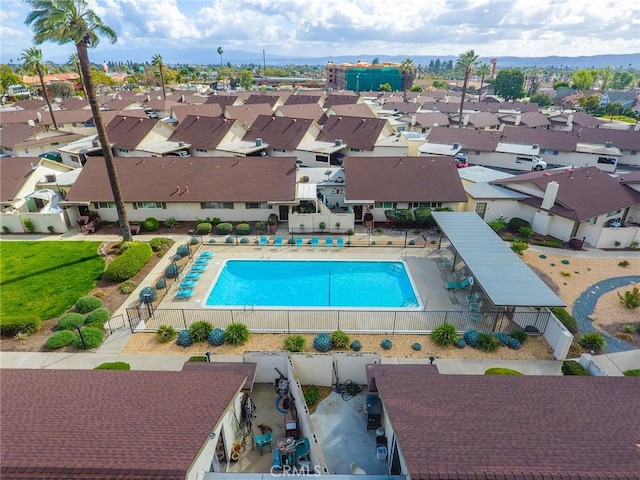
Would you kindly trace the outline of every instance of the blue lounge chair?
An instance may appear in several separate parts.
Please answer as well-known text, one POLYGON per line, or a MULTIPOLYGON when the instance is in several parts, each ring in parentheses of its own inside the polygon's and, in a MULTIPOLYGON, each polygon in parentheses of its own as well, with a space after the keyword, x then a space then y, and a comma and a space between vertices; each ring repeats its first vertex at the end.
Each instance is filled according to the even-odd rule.
POLYGON ((206 251, 200 254, 201 259, 203 257, 208 257, 210 258, 214 256, 214 253, 210 251, 206 251))
POLYGON ((196 264, 191 268, 190 273, 193 272, 204 272, 206 269, 206 265, 200 264, 196 264))
POLYGON ((281 247, 282 245, 282 237, 278 236, 279 237, 276 237, 274 241, 274 245, 277 247, 281 247))
POLYGON ((476 303, 479 301, 480 294, 479 292, 475 292, 475 293, 471 295, 467 295, 466 298, 467 304, 476 303))
POLYGON ((313 237, 311 241, 311 245, 314 247, 318 247, 319 241, 317 237, 313 237))
POLYGON ((470 319, 475 322, 478 322, 482 320, 483 315, 480 313, 475 312, 470 314, 470 319))
POLYGON ((472 312, 480 312, 484 304, 484 301, 480 301, 478 302, 469 304, 470 310, 472 312))
POLYGON ((336 246, 339 247, 344 247, 344 241, 342 237, 338 237, 336 241, 336 246))
POLYGON ((180 288, 174 297, 179 298, 189 298, 193 296, 194 292, 192 289, 188 288, 180 288))
POLYGON ((297 247, 301 247, 303 244, 303 239, 299 237, 295 239, 295 243, 297 247))
POLYGON ((262 246, 266 246, 268 242, 268 240, 266 236, 261 236, 259 240, 259 245, 262 246))
POLYGON ((201 265, 208 265, 208 264, 210 260, 208 258, 204 258, 200 257, 202 258, 198 258, 195 263, 201 265))
POLYGON ((189 274, 185 275, 185 279, 192 280, 197 280, 201 278, 201 275, 202 274, 193 272, 194 273, 187 273, 189 274))
POLYGON ((325 239, 325 246, 328 247, 332 247, 333 245, 333 239, 330 237, 325 239))
POLYGON ((474 282, 472 277, 466 277, 465 279, 459 282, 448 282, 447 285, 447 289, 451 290, 458 289, 463 289, 472 286, 474 282))
POLYGON ((196 285, 196 281, 191 279, 189 279, 182 281, 179 285, 180 287, 185 288, 191 288, 195 286, 196 285))

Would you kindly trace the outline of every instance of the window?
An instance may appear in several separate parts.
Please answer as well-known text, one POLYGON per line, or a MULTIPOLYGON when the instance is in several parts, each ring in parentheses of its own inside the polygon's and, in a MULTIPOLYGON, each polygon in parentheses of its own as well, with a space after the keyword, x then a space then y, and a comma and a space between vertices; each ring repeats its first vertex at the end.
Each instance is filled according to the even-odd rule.
POLYGON ((363 152, 364 150, 357 148, 350 148, 350 149, 351 152, 355 152, 360 153, 358 152, 363 152))
POLYGON ((320 155, 316 155, 315 158, 316 161, 319 162, 323 162, 327 163, 329 159, 328 158, 327 156, 320 155))
POLYGON ((595 225, 597 220, 597 217, 592 217, 587 220, 587 224, 588 223, 592 225, 595 225))
POLYGON ((201 205, 201 209, 232 209, 234 208, 234 204, 230 202, 202 202, 201 205))
POLYGON ((410 202, 408 208, 413 209, 425 208, 429 208, 431 207, 431 203, 427 202, 428 203, 422 202, 410 202))
POLYGON ((248 209, 266 209, 270 208, 268 204, 266 203, 251 202, 249 203, 245 203, 245 208, 248 209))
POLYGON ((102 209, 111 208, 115 208, 115 202, 98 202, 94 204, 96 209, 102 209))
POLYGON ((612 157, 599 157, 597 162, 598 164, 617 165, 617 159, 612 157))
POLYGON ((284 149, 275 148, 271 149, 275 152, 279 152, 284 153, 287 151, 284 149))
POLYGON ((374 206, 374 208, 394 209, 398 208, 397 207, 397 203, 393 202, 376 202, 374 206))
POLYGON ((621 214, 622 210, 620 209, 618 209, 618 210, 607 213, 607 217, 615 216, 621 214))
POLYGON ((207 149, 197 148, 196 147, 196 152, 207 153, 208 151, 207 149))
POLYGON ((133 208, 136 209, 140 208, 147 209, 166 209, 166 204, 161 202, 134 202, 133 204, 133 208))
POLYGON ((476 206, 475 210, 478 215, 482 218, 484 219, 484 218, 486 211, 487 203, 485 202, 481 203, 477 203, 476 206))
POLYGON ((120 148, 117 150, 121 153, 127 153, 129 152, 128 149, 120 148))
POLYGON ((542 149, 540 151, 541 154, 554 155, 556 156, 560 153, 556 150, 552 150, 542 149))
POLYGON ((76 163, 80 163, 79 157, 76 155, 70 155, 70 159, 71 161, 76 163))

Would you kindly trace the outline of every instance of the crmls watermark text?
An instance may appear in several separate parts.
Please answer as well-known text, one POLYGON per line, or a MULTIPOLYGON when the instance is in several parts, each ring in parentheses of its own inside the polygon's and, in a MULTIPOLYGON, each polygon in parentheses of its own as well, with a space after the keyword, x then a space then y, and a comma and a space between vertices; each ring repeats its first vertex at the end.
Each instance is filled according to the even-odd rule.
POLYGON ((322 475, 322 467, 316 465, 312 467, 306 465, 298 467, 294 466, 285 465, 281 468, 271 467, 270 472, 271 476, 276 477, 307 476, 318 476, 322 475))

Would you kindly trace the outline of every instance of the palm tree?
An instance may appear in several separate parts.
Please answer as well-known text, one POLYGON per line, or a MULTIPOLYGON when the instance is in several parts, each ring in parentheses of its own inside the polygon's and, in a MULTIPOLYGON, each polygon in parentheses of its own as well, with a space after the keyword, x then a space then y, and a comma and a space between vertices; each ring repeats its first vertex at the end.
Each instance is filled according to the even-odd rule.
POLYGON ((56 130, 59 130, 57 123, 54 116, 53 109, 51 105, 44 80, 44 76, 47 65, 43 65, 42 56, 42 52, 39 48, 31 47, 24 50, 23 51, 20 58, 23 62, 23 70, 30 72, 34 72, 38 75, 42 89, 43 95, 49 111, 53 125, 56 130))
POLYGON ((163 68, 163 59, 161 55, 159 54, 155 54, 152 60, 152 65, 159 68, 160 77, 162 90, 163 100, 166 100, 166 96, 164 79, 163 68))
POLYGON ((406 104, 407 101, 406 94, 407 90, 413 82, 414 77, 415 75, 416 67, 411 58, 406 58, 402 63, 399 68, 399 70, 402 76, 403 95, 403 99, 406 104))
POLYGON ((79 76, 80 84, 82 87, 83 92, 86 99, 86 90, 85 90, 83 78, 80 63, 79 57, 77 53, 74 53, 69 56, 67 63, 68 65, 72 65, 76 67, 76 70, 79 76))
POLYGON ((106 129, 100 110, 90 69, 90 64, 87 47, 94 47, 100 42, 99 34, 106 36, 113 44, 117 39, 115 32, 103 22, 93 11, 88 9, 87 0, 25 0, 32 10, 25 20, 25 24, 33 27, 35 44, 40 44, 49 41, 59 44, 74 43, 79 57, 83 80, 93 116, 102 150, 118 216, 121 234, 124 241, 132 241, 132 235, 111 148, 106 129))
POLYGON ((459 128, 463 128, 463 109, 469 76, 470 76, 477 64, 479 56, 475 54, 474 50, 470 50, 459 55, 455 65, 455 69, 464 73, 464 77, 459 112, 459 128))
POLYGON ((217 52, 220 56, 220 65, 222 69, 222 58, 223 50, 221 46, 220 45, 217 49, 217 52))
POLYGON ((477 67, 476 72, 476 74, 481 76, 481 82, 479 92, 479 99, 482 98, 482 90, 484 85, 484 81, 486 77, 490 75, 491 71, 491 65, 486 63, 482 63, 477 67))

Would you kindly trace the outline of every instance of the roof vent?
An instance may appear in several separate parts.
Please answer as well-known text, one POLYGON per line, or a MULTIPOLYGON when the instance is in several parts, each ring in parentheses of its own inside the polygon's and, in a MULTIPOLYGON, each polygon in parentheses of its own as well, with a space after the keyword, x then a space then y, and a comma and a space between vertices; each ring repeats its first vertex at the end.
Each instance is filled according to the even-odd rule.
POLYGON ((336 146, 341 146, 343 142, 342 139, 335 139, 334 144, 336 146))
POLYGON ((97 148, 100 147, 100 144, 98 140, 93 140, 92 142, 92 146, 97 148))
POLYGON ((255 145, 257 146, 261 146, 263 145, 263 141, 261 137, 260 139, 259 137, 255 139, 255 145))
POLYGON ((606 141, 605 144, 605 148, 612 148, 613 146, 613 142, 611 141, 606 141))
POLYGON ((454 143, 453 145, 453 149, 458 149, 460 148, 460 144, 458 143, 454 143))
POLYGON ((532 149, 539 149, 539 144, 533 144, 532 147, 532 149))
POLYGON ((185 146, 185 142, 181 141, 179 143, 178 141, 178 146, 181 147, 185 146))
POLYGON ((56 175, 54 174, 49 174, 45 175, 45 182, 50 183, 54 183, 56 180, 56 175))

